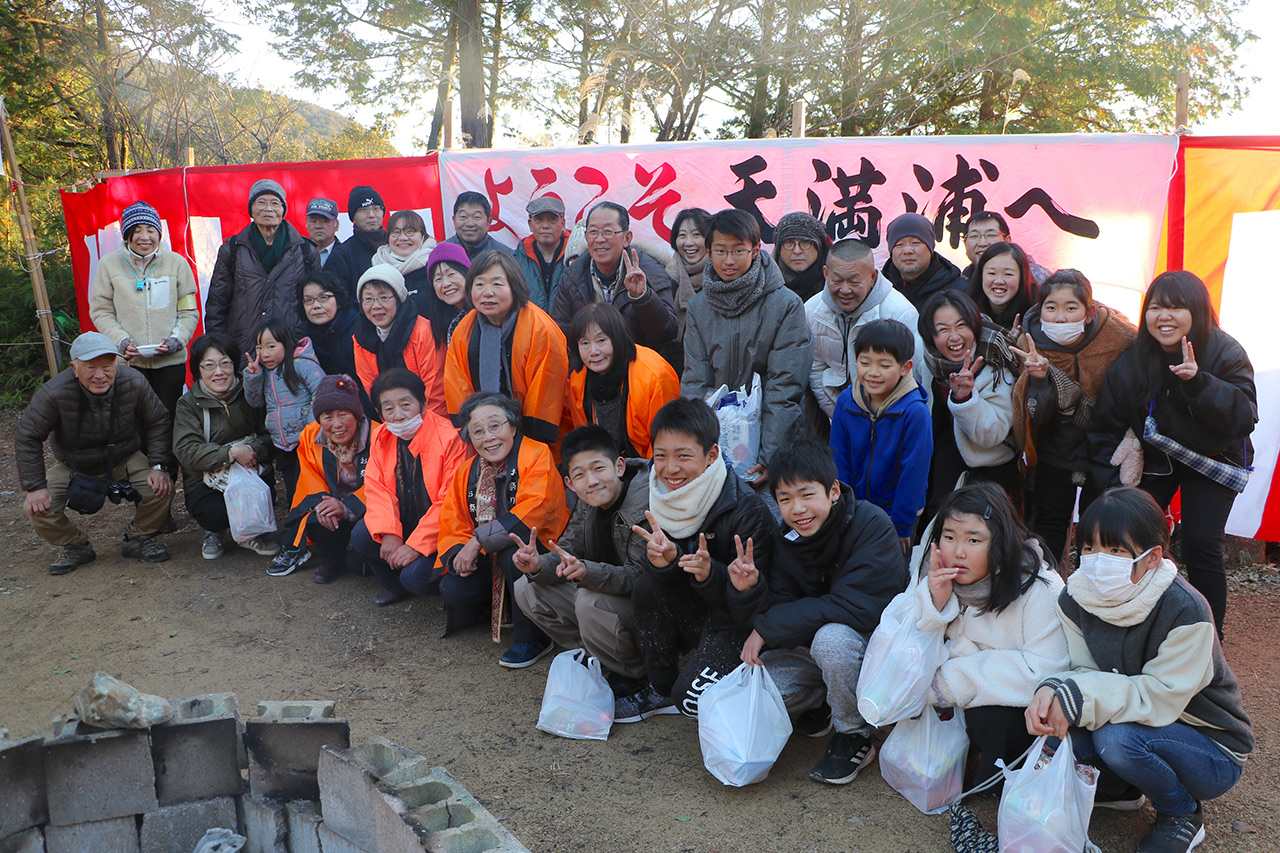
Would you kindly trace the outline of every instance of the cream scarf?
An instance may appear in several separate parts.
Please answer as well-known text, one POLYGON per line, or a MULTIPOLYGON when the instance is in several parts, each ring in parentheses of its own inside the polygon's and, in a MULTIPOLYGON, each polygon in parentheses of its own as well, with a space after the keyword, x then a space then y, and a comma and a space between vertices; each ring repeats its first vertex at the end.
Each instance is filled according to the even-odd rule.
POLYGON ((1080 606, 1093 615, 1111 624, 1123 627, 1137 625, 1147 618, 1153 608, 1177 576, 1177 569, 1170 560, 1164 559, 1155 569, 1150 571, 1134 585, 1131 593, 1124 601, 1108 601, 1098 597, 1092 586, 1079 570, 1072 574, 1066 583, 1070 595, 1080 606))
POLYGON ((650 467, 650 484, 649 497, 650 509, 662 530, 672 538, 685 539, 697 533, 702 527, 708 514, 721 494, 727 479, 727 470, 721 454, 702 474, 676 491, 669 490, 656 475, 654 467, 650 467))
POLYGON ((389 245, 380 246, 374 254, 372 264, 389 264, 402 274, 406 276, 415 271, 426 266, 431 252, 436 247, 436 242, 427 236, 422 245, 407 257, 402 257, 392 252, 389 245))

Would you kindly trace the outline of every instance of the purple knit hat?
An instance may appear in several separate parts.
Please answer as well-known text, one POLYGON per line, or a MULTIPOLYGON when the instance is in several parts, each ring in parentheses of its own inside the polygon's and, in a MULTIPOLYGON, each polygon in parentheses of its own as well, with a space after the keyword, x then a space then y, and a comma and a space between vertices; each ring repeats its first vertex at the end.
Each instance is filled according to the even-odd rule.
POLYGON ((428 276, 429 281, 433 279, 435 266, 439 263, 445 262, 456 268, 465 275, 469 269, 470 261, 465 249, 461 245, 445 241, 438 243, 429 256, 427 264, 428 276))
POLYGON ((356 383, 349 375, 326 375, 321 381, 313 397, 312 406, 313 413, 317 417, 327 412, 338 410, 345 410, 353 413, 358 419, 363 417, 363 408, 360 401, 356 383))

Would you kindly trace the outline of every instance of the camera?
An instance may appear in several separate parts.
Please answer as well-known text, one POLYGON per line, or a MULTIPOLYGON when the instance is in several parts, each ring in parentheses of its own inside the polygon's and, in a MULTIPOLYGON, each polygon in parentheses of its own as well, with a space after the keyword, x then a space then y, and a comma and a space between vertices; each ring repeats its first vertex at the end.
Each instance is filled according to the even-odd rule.
POLYGON ((139 493, 132 485, 130 481, 126 479, 110 485, 107 494, 108 499, 114 504, 119 504, 125 500, 135 503, 140 503, 142 499, 139 493))

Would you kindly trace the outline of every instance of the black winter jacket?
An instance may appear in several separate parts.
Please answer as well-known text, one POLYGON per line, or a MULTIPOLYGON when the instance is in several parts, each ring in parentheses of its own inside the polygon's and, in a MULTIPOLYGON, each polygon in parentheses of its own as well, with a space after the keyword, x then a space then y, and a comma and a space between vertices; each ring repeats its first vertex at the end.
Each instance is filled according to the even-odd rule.
POLYGON ((961 271, 949 259, 934 251, 930 264, 921 278, 910 283, 906 283, 890 257, 881 270, 897 290, 906 296, 916 310, 920 311, 927 300, 934 294, 948 288, 965 291, 968 282, 961 276, 961 271))
MULTIPOLYGON (((1182 361, 1181 353, 1164 353, 1156 388, 1147 388, 1144 355, 1139 348, 1143 333, 1108 369, 1087 431, 1095 480, 1102 490, 1119 484, 1119 469, 1109 462, 1128 427, 1141 436, 1149 402, 1154 402, 1154 418, 1160 433, 1201 454, 1240 466, 1249 464, 1253 453, 1249 438, 1258 420, 1257 399, 1252 366, 1242 346, 1223 330, 1215 329, 1210 335, 1207 345, 1195 353, 1198 371, 1191 380, 1182 380, 1167 368, 1182 361)), ((1171 464, 1166 454, 1144 443, 1144 473, 1169 473, 1171 464)))
MULTIPOLYGON (((709 608, 707 628, 718 630, 750 627, 768 598, 768 576, 772 570, 775 525, 767 507, 754 491, 726 466, 726 482, 720 496, 710 510, 700 532, 705 533, 713 567, 706 581, 699 583, 675 561, 662 568, 655 567, 646 557, 645 564, 648 570, 668 579, 685 578, 691 589, 704 599, 709 608), (734 538, 735 533, 745 543, 749 537, 753 540, 753 556, 760 576, 755 586, 743 593, 736 590, 729 579, 728 566, 737 556, 734 538)), ((695 553, 699 545, 699 533, 685 539, 671 537, 681 555, 695 553)))
POLYGON ((334 250, 324 268, 336 274, 347 284, 353 299, 358 302, 357 285, 360 278, 372 265, 373 256, 376 250, 387 243, 387 234, 385 230, 374 232, 355 231, 351 237, 344 241, 334 250))
POLYGON ((848 486, 842 484, 840 500, 834 505, 826 525, 837 524, 835 551, 840 561, 832 565, 819 565, 803 558, 805 540, 787 538, 785 526, 775 540, 767 610, 754 618, 754 628, 770 647, 789 648, 809 645, 818 629, 831 622, 846 625, 867 636, 874 631, 888 602, 907 587, 908 577, 902 549, 893 524, 884 510, 869 502, 856 500, 848 486))

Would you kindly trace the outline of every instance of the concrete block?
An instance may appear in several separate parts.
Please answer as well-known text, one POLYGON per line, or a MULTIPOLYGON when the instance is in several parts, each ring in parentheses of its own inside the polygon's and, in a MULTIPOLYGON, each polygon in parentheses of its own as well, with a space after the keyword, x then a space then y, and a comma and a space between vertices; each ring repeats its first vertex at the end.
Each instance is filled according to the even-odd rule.
POLYGON ((325 823, 320 823, 317 828, 323 853, 398 853, 398 851, 375 851, 371 848, 367 848, 357 845, 331 828, 325 823))
POLYGON ((250 796, 243 796, 237 800, 241 827, 247 840, 244 849, 245 853, 288 853, 288 826, 284 804, 277 801, 262 801, 250 796))
POLYGON ((226 828, 234 830, 237 826, 237 819, 235 801, 230 796, 197 802, 185 803, 159 808, 143 816, 140 837, 142 853, 191 853, 210 828, 226 828))
POLYGON ((170 701, 174 716, 171 722, 151 728, 151 741, 158 803, 163 806, 229 796, 240 796, 244 789, 238 756, 241 745, 238 707, 233 693, 222 693, 170 701))
POLYGON ((320 804, 314 801, 294 801, 286 805, 286 816, 288 827, 288 843, 289 853, 322 853, 318 831, 322 819, 320 804))
POLYGON ((109 731, 90 735, 68 735, 44 743, 44 765, 50 824, 59 826, 89 822, 153 811, 157 807, 154 772, 147 731, 109 731))
POLYGON ((248 755, 250 792, 259 799, 304 800, 320 799, 316 775, 321 747, 329 743, 344 748, 349 746, 349 727, 347 721, 333 716, 334 703, 327 702, 265 702, 258 705, 259 715, 245 721, 244 741, 248 755))
POLYGON ((394 794, 406 807, 404 820, 413 828, 427 850, 448 853, 527 853, 527 849, 463 786, 442 767, 436 767, 419 779, 398 784, 384 791, 394 794))
POLYGON ((31 828, 22 832, 2 838, 0 838, 0 853, 46 853, 44 837, 40 828, 31 828))
POLYGON ((326 825, 356 844, 367 849, 385 849, 378 842, 378 828, 380 824, 393 830, 403 825, 394 803, 381 796, 378 789, 378 781, 385 780, 392 783, 413 779, 430 770, 428 762, 421 756, 378 736, 374 736, 358 747, 342 749, 327 745, 321 752, 318 770, 321 802, 326 825))
POLYGON ((132 815, 100 821, 76 824, 68 826, 51 826, 46 828, 45 853, 99 853, 106 850, 115 853, 139 853, 140 847, 138 826, 136 816, 132 815))
POLYGON ((0 838, 11 836, 47 822, 48 818, 43 752, 43 738, 38 736, 15 741, 9 740, 6 731, 0 739, 0 838))

